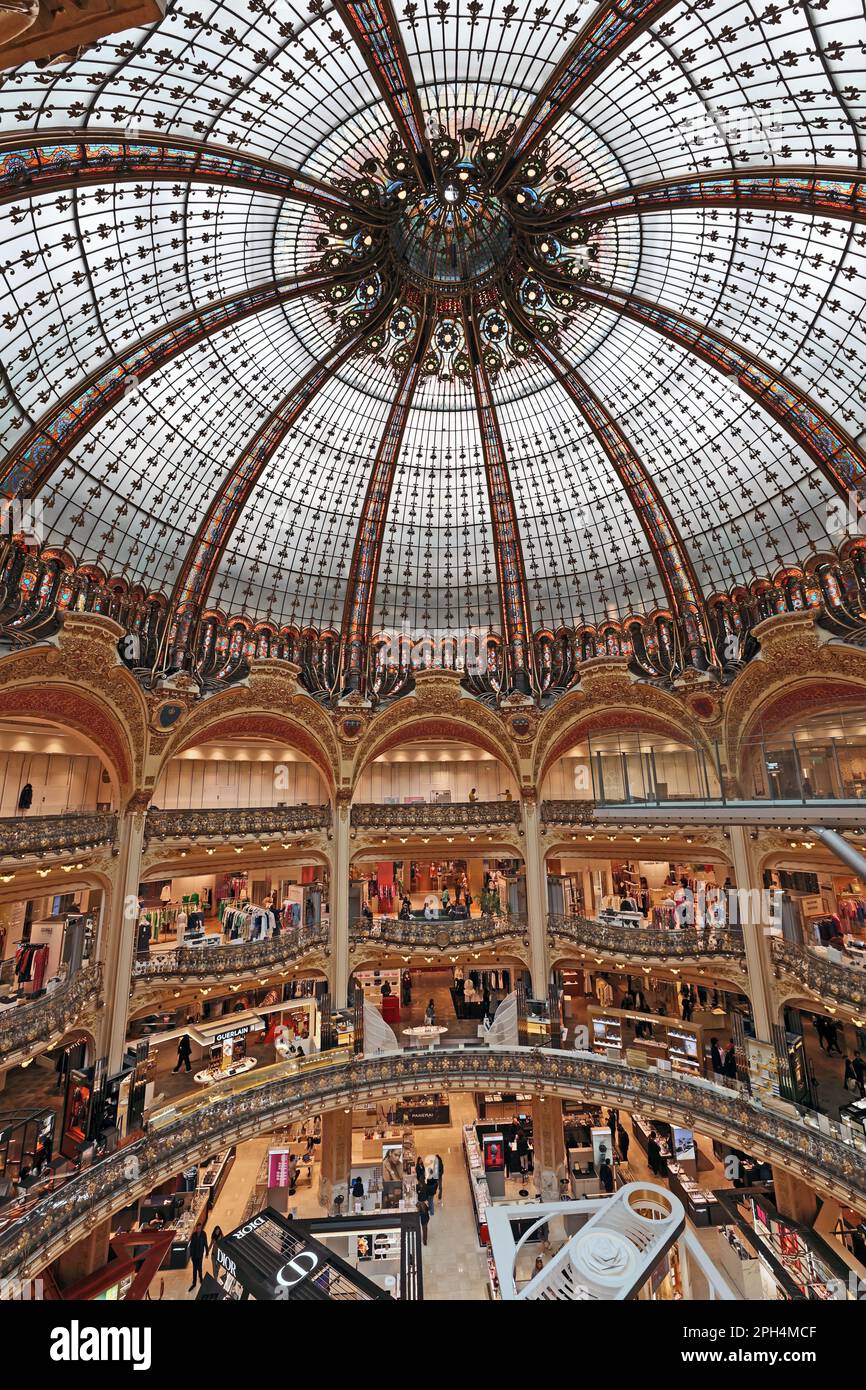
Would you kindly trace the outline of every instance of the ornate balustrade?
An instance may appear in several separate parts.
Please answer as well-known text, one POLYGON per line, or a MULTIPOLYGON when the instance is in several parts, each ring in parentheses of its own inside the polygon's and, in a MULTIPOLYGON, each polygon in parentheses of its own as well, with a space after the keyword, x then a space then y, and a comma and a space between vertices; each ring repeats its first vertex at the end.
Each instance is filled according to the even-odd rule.
POLYGON ((822 999, 830 999, 857 1014, 866 1014, 866 969, 828 961, 806 947, 775 937, 771 940, 771 955, 777 973, 792 976, 822 999))
POLYGON ((177 981, 184 978, 197 980, 213 977, 238 976, 264 969, 292 964, 317 952, 322 953, 328 944, 328 929, 323 926, 303 929, 297 934, 287 934, 261 941, 230 945, 183 947, 137 960, 133 969, 133 986, 141 982, 177 981))
POLYGON ((541 804, 540 819, 542 826, 563 824, 568 826, 594 823, 595 803, 590 799, 572 799, 570 800, 543 800, 541 804))
POLYGON ((351 807, 351 826, 357 829, 380 829, 449 830, 481 829, 491 827, 521 827, 521 809, 518 802, 479 802, 465 802, 401 805, 388 805, 357 803, 351 807))
POLYGON ((75 1026, 91 1009, 95 1009, 101 1003, 102 981, 102 962, 95 962, 84 966, 72 977, 57 987, 51 994, 0 1013, 0 1065, 9 1065, 21 1052, 31 1057, 35 1050, 44 1050, 75 1026))
POLYGON ((559 942, 610 955, 650 959, 657 961, 713 957, 745 962, 745 952, 742 931, 737 929, 709 927, 703 929, 684 927, 673 930, 623 928, 580 917, 568 917, 549 915, 547 932, 559 942))
POLYGON ((383 918, 371 925, 361 918, 350 924, 350 943, 353 948, 384 946, 427 951, 451 951, 461 948, 496 947, 505 941, 525 938, 528 926, 524 920, 513 917, 483 916, 475 919, 430 921, 413 919, 408 921, 390 917, 383 918))
POLYGON ((146 839, 194 839, 273 836, 284 834, 328 829, 332 822, 332 812, 329 803, 318 806, 296 806, 231 809, 210 808, 190 810, 149 810, 146 819, 146 839))
POLYGON ((81 852, 114 841, 117 834, 117 817, 115 813, 73 813, 62 815, 29 817, 25 816, 7 817, 0 819, 0 857, 22 857, 26 855, 42 855, 48 853, 81 852))
POLYGON ((567 1098, 596 1101, 669 1119, 801 1174, 817 1188, 857 1208, 866 1204, 866 1148, 857 1147, 837 1125, 828 1134, 792 1115, 764 1108, 759 1102, 715 1084, 653 1071, 644 1072, 588 1055, 537 1049, 440 1048, 433 1051, 355 1057, 340 1051, 275 1065, 254 1075, 219 1084, 203 1096, 191 1096, 154 1114, 146 1136, 87 1170, 34 1205, 27 1215, 0 1232, 0 1278, 31 1278, 64 1248, 118 1210, 199 1158, 304 1115, 415 1092, 494 1090, 551 1093, 567 1098))

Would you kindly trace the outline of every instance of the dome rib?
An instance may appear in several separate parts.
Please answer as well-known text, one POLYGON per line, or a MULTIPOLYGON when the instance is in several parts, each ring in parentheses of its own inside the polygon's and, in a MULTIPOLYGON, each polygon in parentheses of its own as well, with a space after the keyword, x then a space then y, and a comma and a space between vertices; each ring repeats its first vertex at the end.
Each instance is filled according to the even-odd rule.
POLYGON ((390 309, 388 302, 346 342, 339 343, 311 368, 269 416, 243 448, 229 474, 215 494, 185 558, 173 592, 169 611, 167 665, 171 669, 183 664, 188 651, 195 646, 194 628, 206 601, 221 558, 254 488, 277 449, 320 391, 359 350, 367 336, 383 323, 390 309))
POLYGON ((133 136, 121 130, 86 128, 80 131, 52 130, 49 138, 22 142, 20 136, 0 136, 0 205, 21 197, 37 197, 81 187, 111 183, 179 180, 189 183, 234 187, 315 206, 329 213, 345 212, 365 222, 384 222, 388 219, 376 208, 366 206, 344 191, 283 164, 191 138, 141 132, 133 136))
POLYGON ((412 403, 419 380, 421 365, 428 348, 433 326, 433 306, 431 296, 425 296, 416 331, 414 349, 399 382, 373 462, 355 539, 344 605, 342 628, 343 639, 342 686, 344 694, 357 690, 363 682, 372 629, 375 596, 381 556, 383 534, 398 460, 412 403))
POLYGON ((349 276, 312 271, 253 289, 244 294, 230 296, 206 307, 197 307, 143 338, 128 352, 116 355, 71 390, 11 450, 0 466, 0 490, 10 497, 34 497, 45 488, 56 470, 74 447, 106 413, 121 402, 130 389, 213 334, 248 317, 301 296, 319 294, 336 284, 354 283, 367 272, 363 268, 349 276))

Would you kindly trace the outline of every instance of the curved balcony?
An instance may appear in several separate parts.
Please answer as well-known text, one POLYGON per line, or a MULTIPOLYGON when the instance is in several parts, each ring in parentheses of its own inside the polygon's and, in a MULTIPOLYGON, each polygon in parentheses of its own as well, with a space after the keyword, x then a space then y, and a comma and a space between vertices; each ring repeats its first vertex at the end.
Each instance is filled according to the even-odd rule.
POLYGON ((43 1199, 0 1234, 0 1278, 31 1278, 55 1256, 110 1215, 198 1159, 304 1115, 415 1092, 517 1089, 603 1103, 661 1116, 801 1174, 817 1188, 857 1208, 866 1204, 866 1150, 846 1140, 840 1127, 829 1125, 829 1132, 708 1081, 692 1080, 666 1073, 640 1071, 588 1055, 537 1049, 442 1048, 433 1051, 355 1057, 338 1052, 278 1064, 251 1076, 223 1083, 202 1097, 194 1095, 153 1115, 146 1136, 83 1172, 43 1199))
POLYGON ((465 920, 402 920, 390 917, 382 918, 371 926, 361 918, 350 924, 350 946, 357 951, 367 947, 387 947, 431 953, 453 951, 457 949, 501 948, 503 942, 525 941, 528 926, 524 920, 511 917, 484 916, 465 920))
POLYGON ((774 937, 771 942, 771 955, 778 974, 793 977, 821 1000, 830 1000, 861 1017, 866 1016, 866 968, 855 965, 846 965, 827 960, 803 945, 799 945, 774 937))
POLYGON ((115 841, 117 833, 117 814, 97 812, 32 817, 22 816, 0 818, 0 857, 23 857, 29 855, 61 854, 70 852, 79 853, 115 841))
POLYGON ((172 840, 221 839, 243 837, 276 836, 330 829, 332 821, 331 805, 326 803, 318 806, 307 805, 234 809, 209 808, 188 810, 147 810, 145 835, 148 840, 172 840))
POLYGON ((357 803, 351 807, 351 824, 353 828, 385 831, 426 830, 443 832, 481 830, 497 827, 513 829, 522 827, 520 802, 478 802, 463 802, 401 805, 357 803))
POLYGON ((0 1013, 0 1066, 15 1065, 22 1054, 30 1057, 51 1047, 101 1002, 103 972, 101 961, 84 966, 50 994, 26 1004, 19 1005, 0 1013))
POLYGON ((327 946, 329 933, 326 926, 302 929, 297 935, 283 935, 263 941, 214 946, 182 947, 135 961, 132 978, 133 987, 143 983, 176 983, 186 980, 197 982, 211 978, 239 977, 266 969, 294 964, 316 953, 321 954, 327 946))
POLYGON ((704 928, 683 927, 675 930, 620 928, 583 918, 549 915, 548 931, 557 946, 573 946, 599 954, 629 960, 636 959, 659 963, 699 960, 703 965, 712 960, 734 962, 742 966, 746 960, 742 931, 725 928, 704 928))

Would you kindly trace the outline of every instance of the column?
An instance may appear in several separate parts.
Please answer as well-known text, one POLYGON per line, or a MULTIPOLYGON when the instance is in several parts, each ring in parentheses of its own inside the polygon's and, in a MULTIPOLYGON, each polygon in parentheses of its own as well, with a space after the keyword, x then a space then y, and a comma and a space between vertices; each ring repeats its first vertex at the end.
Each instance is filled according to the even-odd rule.
POLYGON ((342 1215, 350 1214, 349 1184, 352 1156, 352 1113, 342 1108, 322 1113, 320 1156, 319 1201, 330 1213, 335 1195, 341 1195, 345 1198, 341 1208, 342 1215))
POLYGON ((104 963, 104 991, 105 1011, 101 1044, 96 1051, 108 1056, 108 1075, 118 1072, 122 1062, 127 1026, 130 986, 136 947, 138 915, 138 896, 146 814, 144 807, 126 811, 120 818, 118 855, 109 911, 103 926, 102 956, 104 963))
POLYGON ((339 1009, 347 1006, 347 997, 349 969, 349 925, 350 801, 348 792, 338 792, 336 798, 332 866, 331 907, 331 930, 332 974, 334 1006, 339 1009))
POLYGON ((547 942, 547 887, 543 848, 538 819, 538 805, 534 795, 528 796, 524 789, 521 803, 525 845, 525 857, 529 946, 533 996, 539 999, 547 999, 549 976, 547 942))
POLYGON ((782 1216, 787 1217, 810 1229, 818 1215, 818 1201, 816 1191, 806 1181, 773 1164, 772 1168, 775 1194, 775 1205, 782 1216))
POLYGON ((95 1229, 64 1251, 52 1265, 52 1272, 62 1288, 68 1288, 102 1268, 108 1261, 111 1230, 111 1218, 100 1223, 95 1229))
POLYGON ((534 1164, 534 1180, 536 1191, 543 1201, 559 1201, 559 1176, 564 1173, 566 1157, 564 1139, 562 1101, 552 1096, 535 1096, 532 1101, 534 1164))
POLYGON ((762 921, 762 913, 753 906, 763 902, 762 881, 757 870, 757 856, 754 852, 748 829, 742 826, 732 826, 729 830, 736 886, 741 895, 738 899, 738 917, 742 928, 749 981, 749 992, 757 1038, 766 1041, 772 1041, 772 1026, 775 1016, 773 997, 773 975, 769 944, 769 924, 762 921), (752 911, 746 906, 745 889, 749 892, 748 904, 752 905, 752 911))

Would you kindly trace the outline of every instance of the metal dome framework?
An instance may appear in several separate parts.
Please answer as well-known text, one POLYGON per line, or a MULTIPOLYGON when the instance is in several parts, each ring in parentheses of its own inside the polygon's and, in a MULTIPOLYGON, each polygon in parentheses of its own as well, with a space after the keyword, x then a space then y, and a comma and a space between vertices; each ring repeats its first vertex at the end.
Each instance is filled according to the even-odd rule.
POLYGON ((726 637, 742 635, 737 596, 768 575, 855 625, 866 609, 863 546, 837 526, 835 498, 865 497, 862 293, 866 223, 858 6, 846 0, 787 6, 645 0, 521 10, 500 0, 408 4, 398 18, 389 0, 267 8, 255 0, 225 0, 193 13, 184 0, 159 25, 102 43, 62 70, 15 69, 0 82, 0 180, 5 252, 3 492, 43 502, 44 553, 166 596, 153 664, 230 669, 232 640, 215 638, 225 614, 244 615, 236 632, 313 633, 330 643, 320 682, 333 693, 375 689, 378 634, 490 631, 489 668, 477 684, 526 695, 550 688, 554 641, 610 632, 645 673, 721 669, 726 637))

